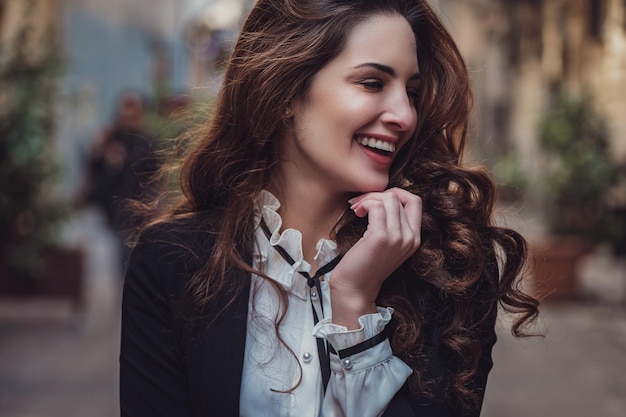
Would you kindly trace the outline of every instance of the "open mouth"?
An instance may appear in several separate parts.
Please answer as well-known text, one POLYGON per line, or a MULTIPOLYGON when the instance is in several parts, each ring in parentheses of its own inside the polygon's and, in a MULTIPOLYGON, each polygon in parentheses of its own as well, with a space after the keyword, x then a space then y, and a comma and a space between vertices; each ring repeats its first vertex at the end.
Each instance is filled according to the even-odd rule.
POLYGON ((369 137, 357 137, 356 140, 359 144, 381 155, 389 156, 394 153, 396 148, 395 144, 378 139, 369 137))

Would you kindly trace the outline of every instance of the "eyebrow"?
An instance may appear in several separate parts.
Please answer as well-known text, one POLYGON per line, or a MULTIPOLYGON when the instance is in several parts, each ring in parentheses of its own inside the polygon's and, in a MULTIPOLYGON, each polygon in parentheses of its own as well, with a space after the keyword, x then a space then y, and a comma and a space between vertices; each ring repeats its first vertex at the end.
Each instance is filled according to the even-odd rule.
MULTIPOLYGON (((370 67, 374 68, 380 71, 388 74, 393 77, 396 77, 396 71, 392 67, 385 65, 377 63, 364 63, 356 66, 355 68, 370 67)), ((422 78, 421 73, 417 72, 409 77, 409 80, 419 80, 422 78)))

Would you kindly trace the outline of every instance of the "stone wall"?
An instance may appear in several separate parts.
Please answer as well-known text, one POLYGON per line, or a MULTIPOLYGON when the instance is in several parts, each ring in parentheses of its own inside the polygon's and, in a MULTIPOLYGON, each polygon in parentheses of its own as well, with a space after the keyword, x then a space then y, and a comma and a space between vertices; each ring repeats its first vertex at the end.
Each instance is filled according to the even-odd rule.
POLYGON ((607 118, 611 129, 612 149, 616 160, 626 162, 626 100, 626 1, 617 0, 441 0, 438 5, 446 13, 450 28, 467 59, 472 75, 476 100, 473 136, 481 158, 494 158, 509 149, 514 149, 527 169, 532 171, 538 158, 536 123, 556 90, 565 90, 572 94, 591 93, 599 109, 607 118))

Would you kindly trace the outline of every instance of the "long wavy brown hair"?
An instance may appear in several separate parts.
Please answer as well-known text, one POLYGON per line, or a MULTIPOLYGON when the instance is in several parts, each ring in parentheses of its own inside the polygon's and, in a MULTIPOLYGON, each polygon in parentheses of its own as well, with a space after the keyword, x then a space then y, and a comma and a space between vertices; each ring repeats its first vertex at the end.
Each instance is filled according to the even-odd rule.
MULTIPOLYGON (((210 255, 190 281, 180 310, 188 323, 193 323, 206 306, 218 304, 226 308, 246 286, 245 280, 227 280, 231 269, 254 273, 248 261, 254 246, 254 205, 259 192, 267 187, 279 162, 288 121, 285 115, 289 104, 307 93, 312 77, 341 51, 354 26, 376 14, 400 14, 407 19, 415 35, 422 79, 420 96, 417 100, 418 126, 413 138, 400 150, 391 167, 389 187, 401 187, 421 196, 423 203, 422 244, 418 251, 387 279, 379 295, 380 304, 394 307, 395 332, 392 341, 393 352, 415 369, 411 379, 414 389, 427 393, 429 380, 420 372, 426 326, 435 323, 439 326, 441 348, 449 353, 448 390, 452 398, 467 404, 478 398, 470 386, 481 354, 480 329, 495 316, 498 304, 518 315, 512 329, 515 335, 522 334, 525 326, 537 316, 537 301, 519 290, 518 281, 527 257, 526 242, 516 231, 495 226, 492 221, 495 193, 494 183, 484 169, 464 167, 461 163, 471 104, 471 95, 466 65, 452 39, 426 0, 259 0, 249 14, 226 68, 223 84, 216 101, 212 121, 194 134, 196 143, 183 162, 180 175, 182 194, 164 218, 193 215, 199 228, 212 228, 216 241, 210 255)), ((367 222, 347 210, 340 222, 342 226, 335 236, 341 251, 347 251, 364 233, 367 222)))

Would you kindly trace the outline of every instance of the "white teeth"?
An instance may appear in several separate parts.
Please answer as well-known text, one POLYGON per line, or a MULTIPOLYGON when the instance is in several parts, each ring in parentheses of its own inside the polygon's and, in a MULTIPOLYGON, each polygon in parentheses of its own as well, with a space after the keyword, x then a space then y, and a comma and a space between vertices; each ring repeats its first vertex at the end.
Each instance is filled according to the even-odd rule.
POLYGON ((359 137, 357 140, 361 145, 381 150, 388 152, 395 152, 395 144, 377 139, 369 137, 359 137))

